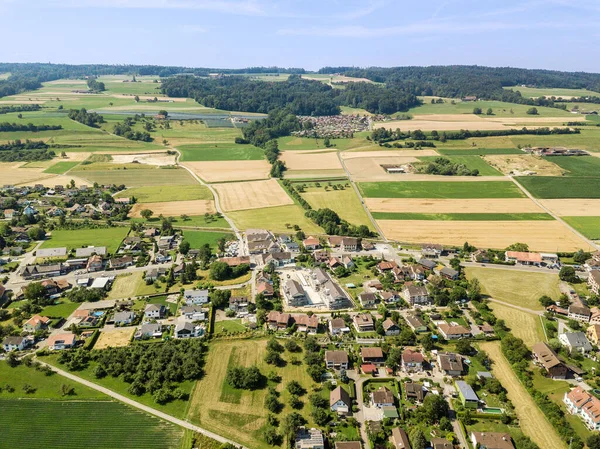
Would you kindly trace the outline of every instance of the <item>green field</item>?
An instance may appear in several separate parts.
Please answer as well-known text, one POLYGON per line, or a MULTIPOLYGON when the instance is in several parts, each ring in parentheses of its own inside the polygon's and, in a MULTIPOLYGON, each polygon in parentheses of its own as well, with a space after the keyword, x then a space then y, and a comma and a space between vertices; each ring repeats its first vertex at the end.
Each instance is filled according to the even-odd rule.
POLYGON ((67 318, 78 308, 80 304, 71 302, 64 301, 57 304, 44 307, 40 313, 43 316, 58 318, 67 318))
POLYGON ((233 239, 233 235, 229 233, 218 232, 200 231, 194 231, 184 230, 183 235, 185 240, 189 242, 192 248, 200 248, 205 244, 209 244, 212 249, 215 250, 217 246, 217 242, 222 238, 229 240, 233 239))
POLYGON ((574 177, 593 177, 600 178, 600 157, 586 156, 581 156, 579 157, 555 157, 548 159, 568 172, 565 176, 574 177))
POLYGON ((55 164, 45 170, 44 173, 57 174, 63 174, 80 164, 80 162, 68 161, 63 161, 55 164))
MULTIPOLYGON (((453 105, 449 100, 442 104, 435 104, 427 103, 409 110, 409 114, 472 114, 474 108, 481 108, 485 114, 487 108, 492 108, 494 114, 490 117, 531 117, 525 113, 532 106, 509 103, 498 101, 487 101, 465 102, 457 101, 453 105)), ((541 107, 537 107, 539 116, 546 117, 567 117, 572 115, 568 112, 557 108, 541 107)), ((410 124, 407 122, 406 129, 410 128, 410 124)), ((489 117, 485 115, 479 116, 483 118, 489 117)))
POLYGON ((571 226, 582 234, 589 239, 596 240, 600 240, 600 216, 593 217, 587 216, 577 216, 575 217, 560 217, 565 221, 571 226))
POLYGON ((516 185, 510 182, 492 181, 414 181, 410 182, 365 182, 357 184, 364 197, 371 198, 455 198, 459 199, 464 198, 520 198, 525 196, 516 185))
POLYGON ((240 319, 230 320, 218 321, 214 323, 214 329, 213 333, 216 334, 227 332, 233 333, 234 332, 243 332, 248 329, 243 325, 242 325, 240 319))
POLYGON ((155 449, 178 448, 183 432, 176 426, 116 402, 106 401, 55 401, 0 399, 0 407, 5 418, 0 421, 0 448, 12 449, 14 448, 31 449, 41 446, 56 449, 104 448, 137 449, 155 449))
MULTIPOLYGON (((586 150, 593 152, 600 152, 598 144, 600 137, 600 127, 595 127, 591 128, 583 128, 579 134, 559 134, 539 136, 525 135, 515 136, 511 136, 510 139, 515 146, 520 145, 523 147, 531 146, 544 147, 562 147, 586 150)), ((572 118, 569 120, 577 120, 577 118, 572 118)))
MULTIPOLYGON (((278 138, 279 147, 281 151, 308 150, 326 149, 323 139, 317 139, 292 136, 278 138)), ((342 150, 342 151, 360 148, 361 151, 372 149, 383 149, 378 145, 366 139, 366 136, 371 134, 367 132, 365 133, 355 133, 354 138, 349 138, 331 139, 331 144, 335 150, 342 150)))
MULTIPOLYGON (((478 155, 462 155, 446 154, 447 158, 454 164, 462 164, 471 170, 478 170, 480 176, 503 176, 503 174, 488 164, 478 155)), ((419 157, 417 158, 423 162, 431 162, 438 158, 437 156, 428 156, 424 157, 419 157)))
POLYGON ((483 155, 524 154, 523 151, 516 148, 483 148, 461 149, 439 148, 435 150, 441 154, 445 156, 479 156, 483 155))
POLYGON ((178 147, 182 154, 181 159, 182 162, 200 161, 217 161, 240 160, 259 160, 264 159, 264 150, 249 144, 245 145, 230 143, 212 143, 210 144, 182 145, 178 147))
POLYGON ((126 227, 114 227, 110 228, 88 229, 66 230, 53 230, 51 237, 42 244, 41 248, 48 248, 65 247, 69 250, 82 247, 91 246, 106 246, 109 253, 114 254, 130 230, 126 227))
POLYGON ((438 214, 422 213, 406 213, 384 212, 373 212, 372 215, 375 220, 414 220, 469 221, 519 221, 542 220, 555 220, 551 215, 543 213, 452 213, 442 213, 438 214))
POLYGON ((516 91, 520 92, 523 97, 530 98, 546 96, 547 97, 568 97, 591 96, 600 96, 600 93, 584 89, 554 88, 539 88, 516 86, 510 86, 508 87, 504 87, 504 89, 516 91))
POLYGON ((138 203, 168 202, 190 200, 212 200, 213 196, 208 187, 198 184, 193 185, 173 186, 172 185, 152 186, 131 188, 118 193, 114 198, 126 198, 135 197, 138 203))
MULTIPOLYGON (((189 216, 187 220, 183 220, 179 217, 171 217, 174 219, 172 223, 174 227, 202 228, 230 228, 229 223, 223 218, 212 218, 207 221, 204 215, 199 216, 189 216)), ((148 225, 160 226, 161 222, 158 217, 152 217, 148 220, 144 220, 143 218, 132 218, 131 221, 144 223, 148 225)))
POLYGON ((536 198, 545 199, 574 198, 587 198, 596 199, 600 198, 600 177, 596 178, 558 177, 541 177, 532 176, 528 177, 520 177, 514 178, 520 183, 536 198))
POLYGON ((131 170, 110 170, 86 171, 78 172, 77 176, 88 180, 93 183, 96 182, 101 185, 121 185, 123 184, 128 187, 155 186, 162 185, 189 185, 198 182, 184 169, 147 169, 142 168, 131 170))
POLYGON ((227 214, 234 222, 239 229, 260 228, 268 229, 275 232, 288 233, 293 232, 293 226, 298 225, 307 235, 312 234, 323 234, 324 232, 321 228, 305 216, 304 211, 300 206, 294 205, 272 207, 229 212, 227 214))

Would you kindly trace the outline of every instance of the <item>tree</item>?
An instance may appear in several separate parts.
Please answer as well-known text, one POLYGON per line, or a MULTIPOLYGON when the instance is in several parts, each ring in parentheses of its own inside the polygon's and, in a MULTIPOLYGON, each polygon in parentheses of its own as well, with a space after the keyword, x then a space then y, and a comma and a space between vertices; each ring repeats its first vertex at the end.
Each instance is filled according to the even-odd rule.
POLYGON ((529 248, 527 244, 523 243, 515 243, 506 248, 506 251, 527 252, 528 252, 529 248))
POLYGON ((264 359, 266 363, 271 365, 278 366, 283 364, 283 360, 278 352, 272 351, 273 350, 268 350, 265 355, 264 359))
POLYGON ((136 95, 134 96, 134 100, 137 104, 140 100, 140 99, 138 95, 136 95))
POLYGON ((322 426, 326 425, 329 421, 330 417, 326 409, 322 408, 314 408, 311 414, 315 422, 318 426, 322 426))
POLYGON ((180 215, 180 217, 182 221, 186 221, 189 220, 189 216, 187 214, 184 214, 180 215))
POLYGON ((540 304, 545 308, 555 304, 555 301, 547 295, 544 295, 539 298, 539 300, 540 304))
POLYGON ((289 403, 291 408, 296 409, 300 409, 302 408, 304 404, 303 404, 302 400, 299 399, 299 397, 293 394, 290 396, 289 403))
POLYGON ((402 362, 402 349, 398 347, 389 350, 388 355, 386 362, 389 367, 395 370, 396 369, 401 366, 402 362))
POLYGON ((559 274, 559 278, 563 281, 573 283, 575 283, 579 282, 579 279, 574 268, 571 266, 564 266, 560 269, 559 274))
POLYGON ((304 394, 305 392, 304 388, 301 385, 298 381, 294 380, 291 381, 286 384, 286 388, 289 392, 289 393, 293 395, 300 396, 304 394))
POLYGON ((149 220, 154 214, 152 210, 148 209, 143 209, 140 213, 140 214, 145 220, 149 220))
POLYGON ((473 110, 473 114, 478 115, 482 114, 482 109, 478 107, 475 107, 473 110))
POLYGON ((424 400, 422 408, 424 412, 424 415, 428 421, 432 424, 440 421, 442 417, 447 416, 449 408, 447 403, 443 396, 433 395, 427 395, 424 400))
POLYGON ((273 427, 268 427, 263 433, 265 441, 268 445, 273 446, 278 446, 282 443, 282 438, 273 427))
POLYGON ((469 341, 467 340, 459 340, 456 344, 456 350, 459 354, 464 355, 468 355, 472 354, 474 350, 469 341))
POLYGON ((42 300, 44 300, 46 296, 46 291, 44 287, 41 282, 34 282, 27 285, 24 289, 24 295, 25 299, 29 300, 35 304, 41 304, 42 300))
POLYGON ((414 427, 410 434, 410 439, 412 449, 425 449, 427 446, 427 441, 425 435, 421 429, 417 427, 414 427))
POLYGON ((267 346, 267 350, 273 351, 277 353, 281 353, 284 352, 284 347, 274 338, 272 338, 268 341, 267 346))
POLYGON ((493 111, 492 108, 488 108, 486 112, 486 115, 490 116, 493 115, 493 111))
POLYGON ((213 262, 210 268, 210 278, 214 280, 221 281, 231 278, 232 271, 230 266, 226 263, 217 261, 218 262, 213 262))
POLYGON ((16 367, 20 364, 20 360, 17 357, 16 352, 12 351, 7 354, 6 359, 7 365, 12 368, 16 367))
POLYGON ((33 227, 28 231, 28 235, 31 240, 41 240, 45 239, 46 232, 41 228, 39 227, 33 227))
POLYGON ((162 116, 166 117, 165 118, 169 116, 169 115, 168 111, 164 110, 159 110, 158 113, 158 115, 162 116))
POLYGON ((426 351, 431 351, 434 347, 434 341, 431 335, 432 334, 426 334, 421 340, 421 344, 426 351))
POLYGON ((289 339, 285 344, 285 349, 290 352, 297 352, 301 350, 301 349, 297 342, 293 339, 289 339))
POLYGON ((184 240, 180 243, 179 248, 179 252, 184 255, 187 255, 189 251, 191 246, 189 242, 186 240, 184 240))
POLYGON ((596 434, 592 434, 587 440, 586 443, 589 449, 600 449, 600 435, 596 434))
POLYGON ((529 115, 538 115, 538 111, 537 108, 533 107, 531 107, 525 112, 529 115))

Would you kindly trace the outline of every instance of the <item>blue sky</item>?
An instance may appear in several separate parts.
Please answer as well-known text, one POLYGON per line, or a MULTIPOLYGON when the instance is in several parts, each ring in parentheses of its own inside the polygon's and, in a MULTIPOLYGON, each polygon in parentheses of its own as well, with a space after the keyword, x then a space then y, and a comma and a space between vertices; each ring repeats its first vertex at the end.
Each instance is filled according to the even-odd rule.
POLYGON ((600 0, 238 0, 0 0, 0 13, 3 44, 0 48, 0 62, 125 63, 237 68, 251 66, 276 66, 316 69, 326 65, 377 66, 471 64, 600 72, 600 0))

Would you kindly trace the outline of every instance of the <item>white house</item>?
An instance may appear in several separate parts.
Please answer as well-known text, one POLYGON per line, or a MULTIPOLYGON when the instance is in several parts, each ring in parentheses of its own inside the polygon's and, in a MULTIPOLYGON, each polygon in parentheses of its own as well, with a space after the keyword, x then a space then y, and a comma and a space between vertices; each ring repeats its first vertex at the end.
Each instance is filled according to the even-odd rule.
POLYGON ((149 319, 157 319, 164 318, 167 313, 167 309, 164 305, 160 304, 147 304, 144 311, 144 316, 149 319))
POLYGON ((593 349, 591 343, 587 338, 584 332, 573 332, 569 333, 563 333, 558 336, 559 342, 564 346, 568 348, 570 352, 576 351, 584 354, 589 352, 593 349))
POLYGON ((179 321, 175 327, 174 334, 174 338, 180 339, 193 338, 201 337, 204 333, 204 327, 200 326, 187 321, 179 321))
POLYGON ((2 347, 6 352, 17 351, 22 351, 28 346, 29 340, 23 337, 9 336, 4 339, 2 343, 2 347))
POLYGON ((340 415, 346 415, 351 411, 352 407, 352 401, 349 395, 346 391, 342 386, 338 386, 337 388, 330 392, 330 410, 340 415))
POLYGON ((209 294, 208 290, 185 290, 184 295, 184 300, 187 305, 198 305, 207 304, 209 300, 209 294))

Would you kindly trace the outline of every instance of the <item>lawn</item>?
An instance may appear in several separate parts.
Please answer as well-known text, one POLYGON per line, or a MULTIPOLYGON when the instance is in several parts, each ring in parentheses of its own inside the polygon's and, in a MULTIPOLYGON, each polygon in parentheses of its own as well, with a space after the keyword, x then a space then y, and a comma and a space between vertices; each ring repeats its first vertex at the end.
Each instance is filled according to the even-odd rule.
POLYGON ((555 220, 551 215, 543 213, 453 213, 442 213, 438 214, 422 213, 407 213, 385 212, 372 212, 373 219, 380 220, 433 220, 437 221, 441 220, 448 221, 504 221, 555 220))
POLYGON ((566 216, 568 217, 560 217, 567 223, 582 234, 589 239, 596 240, 600 240, 600 216, 592 217, 586 216, 572 217, 566 216))
POLYGON ((64 301, 57 304, 44 307, 40 313, 40 315, 45 316, 56 318, 67 318, 78 308, 80 304, 71 302, 64 301))
POLYGON ((80 164, 80 162, 74 161, 63 161, 55 164, 45 170, 44 173, 57 174, 63 174, 80 164))
POLYGON ((541 296, 546 295, 558 301, 560 294, 558 286, 560 282, 556 273, 549 273, 527 272, 507 269, 493 268, 467 267, 465 270, 468 279, 477 278, 482 286, 482 293, 502 302, 508 303, 534 310, 544 310, 538 300, 541 296))
POLYGON ((410 182, 366 182, 358 184, 360 190, 365 197, 372 198, 456 198, 460 199, 477 198, 520 198, 525 196, 518 188, 517 186, 510 182, 494 181, 451 181, 447 182, 441 181, 414 181, 410 182))
POLYGON ((145 282, 139 274, 139 273, 134 274, 132 273, 123 275, 117 276, 114 282, 110 291, 109 291, 106 299, 118 299, 129 298, 136 296, 140 283, 145 282))
POLYGON ((516 180, 524 186, 534 197, 542 199, 571 198, 583 198, 600 199, 600 177, 596 178, 587 178, 583 179, 575 177, 541 177, 531 176, 529 177, 517 177, 516 180))
POLYGON ((281 206, 257 209, 229 212, 227 214, 234 222, 239 229, 265 228, 275 232, 288 233, 293 232, 293 225, 298 225, 307 235, 312 234, 323 234, 324 231, 304 215, 304 211, 300 206, 294 205, 288 205, 286 206, 281 206))
POLYGON ((198 184, 193 185, 186 185, 178 186, 168 185, 131 188, 118 193, 114 198, 126 198, 135 197, 138 203, 143 203, 166 202, 196 200, 212 200, 213 196, 208 187, 198 184))
POLYGON ((231 333, 238 332, 244 332, 248 329, 243 325, 241 324, 241 320, 237 319, 235 320, 228 320, 218 321, 214 323, 214 334, 218 335, 220 333, 227 332, 231 333))
POLYGON ((183 432, 179 427, 119 403, 110 401, 55 401, 0 399, 0 407, 5 417, 11 417, 0 422, 0 431, 2 435, 0 442, 0 448, 33 448, 40 447, 40 441, 44 447, 57 449, 84 448, 159 449, 178 448, 183 432))
POLYGON ((129 228, 125 227, 112 227, 110 228, 87 229, 67 230, 55 230, 51 232, 51 237, 42 244, 41 248, 47 248, 66 247, 70 250, 76 248, 91 246, 106 246, 109 253, 114 254, 120 245, 122 241, 129 233, 129 228))
MULTIPOLYGON (((173 221, 172 223, 175 228, 181 227, 198 228, 230 228, 228 222, 222 217, 218 218, 214 215, 207 219, 204 215, 200 215, 196 216, 189 216, 187 220, 183 220, 179 217, 172 217, 173 221)), ((152 217, 148 220, 144 220, 143 218, 132 218, 131 221, 144 223, 150 225, 160 226, 161 223, 159 217, 152 217)))
POLYGON ((579 157, 556 157, 552 158, 552 162, 559 166, 566 171, 567 171, 566 176, 573 177, 587 177, 600 178, 600 158, 592 156, 581 156, 579 157))
POLYGON ((555 96, 556 97, 567 97, 592 96, 600 96, 600 93, 584 89, 554 88, 539 88, 516 86, 510 86, 508 87, 504 87, 504 89, 516 91, 520 92, 523 97, 530 98, 546 96, 549 97, 555 96))
POLYGON ((221 143, 213 143, 209 144, 182 145, 177 148, 182 152, 181 162, 200 161, 216 161, 239 160, 259 160, 264 159, 264 150, 249 144, 221 143))
POLYGON ((217 242, 222 238, 229 240, 233 239, 233 235, 229 233, 218 232, 204 231, 196 231, 184 230, 183 235, 185 240, 189 242, 191 247, 197 249, 201 247, 205 244, 209 244, 214 251, 217 247, 217 242))
POLYGON ((166 301, 167 295, 162 295, 164 296, 158 296, 150 298, 147 302, 149 304, 156 304, 163 305, 168 308, 171 314, 175 314, 177 310, 177 304, 172 302, 168 302, 166 301))
MULTIPOLYGON (((450 160, 454 164, 462 164, 471 170, 478 170, 480 176, 503 176, 502 173, 489 165, 478 155, 467 155, 445 154, 446 158, 450 160)), ((438 158, 438 156, 426 156, 417 158, 423 162, 431 162, 438 158)))
POLYGON ((101 185, 122 184, 128 187, 155 186, 162 185, 188 185, 197 183, 186 170, 180 168, 176 169, 160 169, 158 168, 152 169, 141 168, 133 170, 95 170, 78 172, 76 175, 93 183, 96 182, 101 185))

